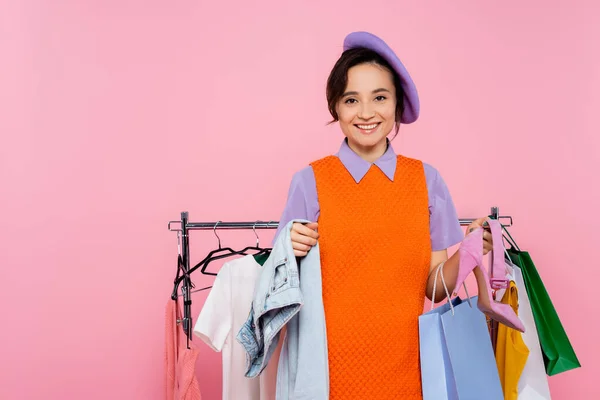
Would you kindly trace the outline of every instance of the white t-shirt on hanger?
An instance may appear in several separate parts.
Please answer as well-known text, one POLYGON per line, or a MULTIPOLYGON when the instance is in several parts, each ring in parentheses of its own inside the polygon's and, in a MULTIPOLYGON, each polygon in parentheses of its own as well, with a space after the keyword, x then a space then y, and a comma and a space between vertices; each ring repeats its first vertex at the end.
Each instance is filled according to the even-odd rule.
POLYGON ((258 378, 249 378, 245 377, 246 363, 246 354, 242 345, 237 342, 236 337, 239 330, 246 321, 249 313, 254 292, 255 283, 262 267, 256 261, 252 255, 248 255, 225 263, 220 270, 196 322, 194 328, 194 334, 200 338, 214 350, 222 352, 223 394, 222 400, 275 400, 277 365, 283 339, 281 335, 278 347, 264 370, 258 378))

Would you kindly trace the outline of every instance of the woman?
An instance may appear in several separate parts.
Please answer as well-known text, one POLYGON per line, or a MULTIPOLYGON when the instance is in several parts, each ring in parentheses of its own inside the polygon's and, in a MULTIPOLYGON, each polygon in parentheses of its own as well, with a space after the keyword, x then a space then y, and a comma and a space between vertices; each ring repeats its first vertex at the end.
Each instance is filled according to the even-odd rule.
MULTIPOLYGON (((456 282, 459 262, 458 252, 448 259, 447 248, 460 242, 463 234, 451 196, 441 176, 432 166, 410 158, 396 155, 388 137, 394 131, 396 135, 401 123, 413 123, 419 116, 419 101, 413 81, 396 55, 380 38, 365 32, 354 32, 345 38, 344 51, 330 73, 326 92, 330 113, 339 124, 345 137, 337 154, 317 160, 294 175, 280 226, 295 218, 316 221, 308 224, 293 224, 291 235, 295 254, 302 258, 319 239, 322 265, 323 297, 326 317, 331 399, 421 399, 418 334, 418 317, 423 311, 424 297, 432 298, 434 268, 444 262, 445 282, 456 282)), ((491 234, 484 232, 484 254, 491 250, 491 234)), ((445 299, 444 289, 439 287, 435 296, 437 300, 445 299)), ((468 229, 480 228, 485 217, 474 222, 468 229)))

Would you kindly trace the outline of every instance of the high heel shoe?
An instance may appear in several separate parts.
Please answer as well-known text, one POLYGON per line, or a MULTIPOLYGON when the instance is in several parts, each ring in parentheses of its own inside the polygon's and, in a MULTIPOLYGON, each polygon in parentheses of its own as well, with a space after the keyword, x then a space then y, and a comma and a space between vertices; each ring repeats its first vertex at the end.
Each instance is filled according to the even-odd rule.
POLYGON ((478 303, 478 308, 490 318, 521 332, 525 332, 525 327, 510 305, 499 303, 494 299, 495 290, 505 288, 509 285, 506 277, 501 227, 497 220, 488 219, 493 241, 491 269, 491 279, 483 263, 483 228, 478 228, 469 233, 462 242, 459 249, 459 270, 455 290, 462 285, 469 273, 478 268, 481 273, 475 274, 479 288, 478 303), (481 288, 485 288, 487 295, 483 292, 481 288))
POLYGON ((483 228, 477 228, 469 233, 462 241, 458 250, 459 254, 459 268, 456 282, 454 288, 455 291, 453 295, 457 295, 457 291, 463 284, 469 274, 481 263, 483 240, 483 228))

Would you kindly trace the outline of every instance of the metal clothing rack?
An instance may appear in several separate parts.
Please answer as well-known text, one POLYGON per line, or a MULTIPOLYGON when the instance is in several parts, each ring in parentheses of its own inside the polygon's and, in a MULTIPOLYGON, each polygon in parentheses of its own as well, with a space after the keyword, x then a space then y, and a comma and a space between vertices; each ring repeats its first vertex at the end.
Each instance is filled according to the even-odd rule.
MULTIPOLYGON (((220 221, 214 222, 189 222, 189 212, 185 211, 181 213, 180 220, 169 221, 168 226, 168 230, 178 232, 181 237, 181 255, 183 263, 184 274, 190 269, 189 238, 189 231, 196 230, 212 230, 216 232, 217 229, 235 230, 238 229, 276 229, 279 225, 278 221, 225 222, 220 221), (172 227, 172 224, 179 224, 179 227, 172 227)), ((182 323, 184 331, 189 340, 192 337, 191 332, 192 325, 191 312, 191 288, 189 279, 183 279, 181 290, 184 301, 184 314, 182 320, 178 321, 182 323)), ((512 216, 500 216, 498 207, 491 207, 490 217, 494 219, 509 219, 508 223, 503 225, 508 227, 512 226, 512 216)), ((464 226, 472 223, 476 218, 459 219, 460 225, 464 226)))

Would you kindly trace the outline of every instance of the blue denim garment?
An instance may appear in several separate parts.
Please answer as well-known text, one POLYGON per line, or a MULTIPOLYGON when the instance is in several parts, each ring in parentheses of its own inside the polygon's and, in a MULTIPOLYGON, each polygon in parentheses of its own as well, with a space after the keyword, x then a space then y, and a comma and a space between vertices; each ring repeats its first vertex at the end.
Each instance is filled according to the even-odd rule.
POLYGON ((320 257, 318 244, 312 247, 306 256, 300 259, 299 265, 294 255, 290 236, 292 224, 296 222, 305 223, 310 222, 299 218, 288 222, 278 235, 270 255, 264 265, 256 284, 252 306, 247 320, 238 333, 236 339, 245 349, 247 357, 246 377, 252 378, 257 376, 264 370, 277 346, 281 329, 287 324, 287 330, 278 365, 277 384, 277 400, 329 400, 329 378, 325 318, 323 305, 320 257))

